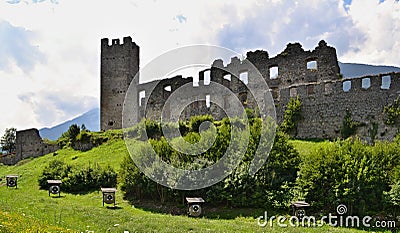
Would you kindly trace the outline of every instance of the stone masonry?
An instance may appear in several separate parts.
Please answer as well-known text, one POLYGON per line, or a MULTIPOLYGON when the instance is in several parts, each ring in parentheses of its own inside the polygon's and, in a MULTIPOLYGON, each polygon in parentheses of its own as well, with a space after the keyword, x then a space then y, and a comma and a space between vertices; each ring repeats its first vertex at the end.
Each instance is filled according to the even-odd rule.
MULTIPOLYGON (((256 66, 269 86, 270 90, 257 90, 265 93, 271 91, 275 106, 278 123, 282 122, 285 108, 291 97, 299 96, 302 102, 302 118, 298 123, 296 131, 292 136, 303 139, 315 138, 334 139, 340 136, 340 130, 346 111, 351 111, 352 119, 360 124, 356 134, 370 142, 372 135, 377 139, 392 139, 397 132, 397 127, 386 125, 383 110, 385 106, 393 103, 400 93, 400 73, 392 73, 346 79, 341 76, 335 48, 327 45, 325 41, 320 41, 317 47, 311 51, 305 51, 299 43, 288 44, 284 51, 274 57, 270 57, 266 51, 259 50, 247 53, 246 59, 256 66), (372 133, 374 126, 377 131, 375 135, 372 133)), ((210 72, 210 80, 223 85, 231 90, 240 100, 245 107, 254 108, 255 104, 252 95, 248 93, 246 81, 241 80, 242 74, 246 74, 249 84, 252 80, 252 75, 249 71, 248 63, 241 61, 238 57, 233 57, 228 65, 224 65, 222 60, 217 59, 206 69, 199 73, 199 83, 195 85, 193 77, 177 76, 161 80, 150 94, 149 88, 155 81, 144 83, 134 83, 137 87, 137 103, 139 107, 138 118, 160 119, 162 107, 167 110, 163 113, 167 115, 174 106, 165 106, 166 100, 175 90, 185 84, 193 83, 193 95, 207 87, 204 81, 205 72, 210 72)), ((122 127, 122 108, 125 95, 129 85, 139 68, 139 48, 130 37, 125 37, 122 45, 115 39, 110 46, 107 39, 101 40, 101 130, 118 129, 122 127)), ((204 96, 195 96, 198 100, 190 104, 181 114, 180 119, 187 119, 191 116, 202 114, 212 114, 216 120, 225 116, 221 108, 213 104, 213 99, 223 103, 223 108, 233 108, 230 99, 225 96, 215 95, 210 97, 211 103, 207 104, 204 96)))
POLYGON ((55 144, 48 144, 42 140, 37 129, 29 129, 16 132, 16 153, 9 155, 0 158, 0 163, 8 165, 12 165, 23 159, 33 157, 38 157, 50 153, 54 152, 59 149, 59 146, 55 144))
POLYGON ((113 39, 111 45, 109 45, 109 39, 101 39, 101 96, 100 94, 101 101, 100 126, 101 130, 116 129, 122 128, 122 122, 121 124, 123 103, 126 92, 133 78, 139 70, 139 47, 132 41, 131 37, 124 37, 122 45, 119 39, 113 39))

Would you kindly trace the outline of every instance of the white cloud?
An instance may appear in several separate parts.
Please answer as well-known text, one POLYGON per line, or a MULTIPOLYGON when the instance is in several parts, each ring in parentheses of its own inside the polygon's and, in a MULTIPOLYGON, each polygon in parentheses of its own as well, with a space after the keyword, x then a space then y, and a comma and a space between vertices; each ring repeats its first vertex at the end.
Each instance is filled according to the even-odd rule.
POLYGON ((330 44, 338 48, 339 55, 345 51, 350 50, 350 42, 362 37, 359 30, 351 24, 351 19, 347 16, 342 4, 337 1, 324 1, 306 0, 301 2, 287 1, 266 1, 261 4, 256 4, 249 8, 244 9, 236 6, 230 11, 237 13, 231 17, 233 21, 224 25, 218 33, 220 39, 219 43, 229 47, 235 50, 239 50, 243 53, 251 49, 260 48, 265 49, 273 56, 282 51, 289 42, 300 42, 305 49, 312 49, 317 45, 319 40, 324 39, 330 44), (241 16, 247 12, 246 17, 241 16))
POLYGON ((18 96, 18 99, 27 104, 31 107, 33 115, 38 123, 43 125, 50 124, 50 125, 59 123, 64 119, 70 115, 78 115, 84 112, 97 106, 97 100, 95 97, 82 95, 77 95, 73 93, 67 93, 60 91, 47 91, 45 90, 41 92, 29 92, 18 96))
POLYGON ((353 50, 349 51, 343 56, 343 60, 348 61, 354 61, 375 64, 400 65, 400 56, 398 55, 400 50, 400 3, 397 1, 391 1, 387 0, 383 2, 373 1, 369 1, 353 0, 349 8, 348 15, 351 19, 354 26, 359 29, 365 38, 363 41, 354 41, 352 44, 353 50))
POLYGON ((0 64, 6 64, 7 69, 0 67, 0 96, 6 109, 0 116, 0 133, 7 127, 15 126, 19 128, 50 126, 73 117, 97 105, 99 101, 100 73, 99 66, 100 38, 120 38, 130 35, 140 47, 141 66, 162 53, 180 46, 195 44, 215 44, 231 48, 243 53, 250 49, 261 48, 268 50, 271 56, 283 50, 287 43, 300 41, 305 49, 313 49, 321 38, 337 48, 339 58, 345 61, 400 65, 400 57, 395 53, 399 51, 399 3, 388 0, 380 4, 370 1, 353 0, 351 6, 338 0, 319 1, 315 0, 293 1, 281 1, 277 0, 261 1, 256 0, 246 1, 163 1, 133 0, 109 1, 87 0, 49 0, 17 1, 9 0, 15 4, 0 1, 0 22, 5 22, 22 32, 25 37, 17 39, 12 33, 0 34, 0 38, 8 38, 13 41, 24 41, 21 48, 28 48, 16 56, 5 52, 4 48, 12 48, 13 53, 17 51, 15 43, 8 46, 0 45, 0 64))
POLYGON ((35 38, 35 34, 21 27, 15 27, 8 22, 0 20, 0 51, 2 51, 0 54, 0 70, 4 70, 9 71, 11 65, 14 61, 18 67, 27 73, 31 71, 34 67, 36 63, 43 63, 45 59, 44 55, 32 42, 35 38))

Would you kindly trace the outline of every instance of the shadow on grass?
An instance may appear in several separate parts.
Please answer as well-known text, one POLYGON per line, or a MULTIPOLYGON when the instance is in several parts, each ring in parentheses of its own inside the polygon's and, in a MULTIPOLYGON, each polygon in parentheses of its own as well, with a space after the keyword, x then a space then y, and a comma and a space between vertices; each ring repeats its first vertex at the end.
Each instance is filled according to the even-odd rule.
POLYGON ((118 206, 106 206, 105 205, 106 209, 114 210, 118 210, 123 209, 122 207, 118 206))
POLYGON ((56 195, 52 196, 49 197, 53 198, 64 198, 67 196, 63 195, 57 196, 59 195, 55 196, 56 195))
MULTIPOLYGON (((219 205, 214 205, 207 203, 202 206, 202 217, 210 219, 227 219, 225 220, 234 219, 240 217, 244 217, 257 218, 262 215, 264 215, 265 209, 259 208, 250 208, 230 207, 219 205)), ((135 208, 141 209, 145 211, 154 213, 175 215, 188 216, 188 206, 184 204, 168 203, 161 204, 149 201, 141 201, 139 202, 134 202, 133 204, 135 208)), ((282 211, 272 210, 267 212, 269 214, 288 214, 288 211, 282 211)))

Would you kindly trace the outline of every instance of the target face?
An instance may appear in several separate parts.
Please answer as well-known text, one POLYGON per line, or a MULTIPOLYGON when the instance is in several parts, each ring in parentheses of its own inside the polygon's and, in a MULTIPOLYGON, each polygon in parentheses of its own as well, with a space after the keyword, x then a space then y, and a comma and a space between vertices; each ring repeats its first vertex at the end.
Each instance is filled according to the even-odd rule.
POLYGON ((50 188, 50 192, 53 194, 58 194, 60 191, 60 187, 58 186, 51 186, 50 188))
POLYGON ((110 204, 114 203, 114 195, 112 194, 104 194, 104 202, 108 204, 110 204))
POLYGON ((200 205, 194 204, 196 205, 190 205, 189 210, 189 215, 195 217, 199 217, 202 213, 202 209, 200 205))
POLYGON ((8 185, 10 187, 15 187, 16 185, 16 181, 13 179, 9 179, 8 182, 7 186, 8 185))
POLYGON ((301 209, 300 210, 296 210, 295 212, 295 216, 296 216, 300 219, 302 219, 305 215, 305 210, 301 209))

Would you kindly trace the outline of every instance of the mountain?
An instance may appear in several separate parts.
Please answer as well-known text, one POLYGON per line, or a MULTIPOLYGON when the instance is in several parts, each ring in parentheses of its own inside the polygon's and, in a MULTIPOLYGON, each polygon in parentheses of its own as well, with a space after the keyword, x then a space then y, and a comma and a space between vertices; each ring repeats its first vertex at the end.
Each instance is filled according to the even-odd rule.
POLYGON ((100 131, 100 110, 99 108, 95 108, 73 119, 60 124, 50 128, 43 128, 39 130, 39 133, 42 138, 47 138, 51 140, 55 140, 59 138, 62 134, 63 133, 67 131, 71 124, 76 124, 80 127, 83 123, 89 131, 100 131))
POLYGON ((346 78, 359 77, 369 75, 375 75, 384 73, 395 72, 400 72, 400 68, 399 67, 389 66, 379 66, 363 64, 351 63, 343 63, 339 62, 339 65, 341 73, 346 78))

